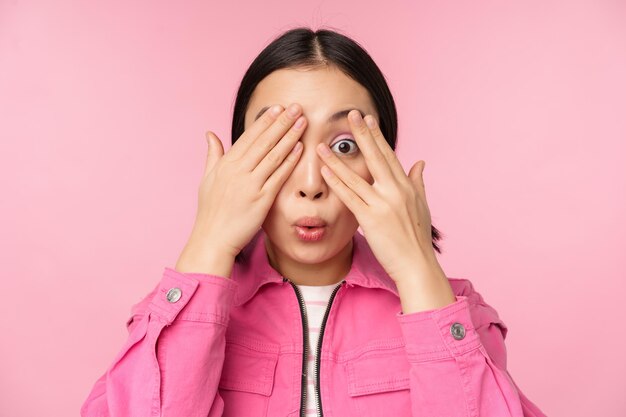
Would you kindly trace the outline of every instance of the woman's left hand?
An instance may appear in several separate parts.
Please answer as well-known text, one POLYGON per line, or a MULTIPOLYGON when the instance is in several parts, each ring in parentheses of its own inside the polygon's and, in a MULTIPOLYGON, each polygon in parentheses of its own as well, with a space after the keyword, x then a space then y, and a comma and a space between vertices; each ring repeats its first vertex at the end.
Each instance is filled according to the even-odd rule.
POLYGON ((350 126, 360 150, 363 154, 368 168, 374 179, 372 186, 334 155, 326 144, 318 145, 317 152, 326 165, 322 169, 322 174, 326 182, 355 216, 376 258, 393 280, 397 283, 430 278, 446 279, 436 257, 432 245, 431 218, 426 198, 423 177, 425 162, 421 160, 415 163, 407 176, 396 155, 387 142, 372 115, 365 115, 365 124, 358 110, 352 110, 348 117, 350 126))

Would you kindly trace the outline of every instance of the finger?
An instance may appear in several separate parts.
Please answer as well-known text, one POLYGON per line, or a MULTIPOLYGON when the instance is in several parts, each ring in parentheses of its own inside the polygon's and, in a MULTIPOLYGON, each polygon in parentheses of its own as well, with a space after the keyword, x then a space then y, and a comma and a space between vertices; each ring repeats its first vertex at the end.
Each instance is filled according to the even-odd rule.
POLYGON ((255 142, 255 140, 275 122, 284 109, 281 105, 278 104, 271 107, 267 110, 245 130, 241 136, 234 143, 228 153, 228 158, 232 157, 234 159, 240 159, 255 142))
MULTIPOLYGON (((294 124, 302 112, 302 107, 296 103, 292 103, 287 110, 283 111, 274 123, 255 140, 254 145, 249 148, 242 160, 242 167, 249 171, 254 170, 259 164, 285 135, 294 124)), ((287 135, 287 139, 290 140, 290 149, 294 146, 298 139, 293 136, 287 135)))
POLYGON ((262 187, 262 190, 267 192, 271 195, 275 197, 282 186, 293 170, 302 153, 303 145, 299 140, 296 145, 284 159, 278 168, 275 169, 267 179, 262 187))
POLYGON ((422 198, 426 201, 425 187, 423 177, 423 173, 425 166, 425 161, 421 160, 415 163, 409 172, 409 178, 410 178, 415 190, 417 191, 422 198))
POLYGON ((297 143, 301 143, 299 139, 306 126, 306 118, 302 115, 286 134, 283 139, 279 141, 254 169, 251 174, 253 175, 264 183, 283 162, 285 158, 294 148, 297 143))
POLYGON ((206 131, 205 136, 208 146, 207 157, 204 174, 205 176, 212 171, 214 167, 220 159, 224 154, 223 146, 221 141, 212 131, 206 131))
POLYGON ((362 215, 366 212, 367 207, 366 202, 341 180, 338 176, 334 174, 330 168, 326 166, 322 166, 321 171, 325 181, 354 215, 361 224, 362 215))
POLYGON ((375 139, 369 129, 364 122, 358 110, 352 110, 348 115, 350 126, 359 147, 365 158, 367 166, 375 181, 389 184, 394 178, 394 177, 386 158, 377 145, 375 139))
MULTIPOLYGON (((359 200, 368 205, 373 204, 378 197, 376 193, 368 182, 350 168, 333 153, 325 143, 319 143, 316 149, 319 155, 333 175, 340 181, 342 185, 348 187, 352 193, 358 196, 359 200)), ((332 181, 336 181, 334 178, 332 181)))
POLYGON ((413 165, 409 172, 409 177, 416 193, 417 203, 417 211, 410 211, 411 220, 414 225, 424 224, 425 223, 429 225, 427 233, 430 239, 432 233, 431 230, 431 224, 430 213, 425 193, 423 178, 423 171, 426 161, 420 160, 413 165))
POLYGON ((406 175, 403 167, 397 157, 394 151, 386 140, 375 118, 371 115, 366 115, 364 119, 370 131, 372 136, 380 151, 384 156, 393 174, 398 181, 406 180, 406 175))

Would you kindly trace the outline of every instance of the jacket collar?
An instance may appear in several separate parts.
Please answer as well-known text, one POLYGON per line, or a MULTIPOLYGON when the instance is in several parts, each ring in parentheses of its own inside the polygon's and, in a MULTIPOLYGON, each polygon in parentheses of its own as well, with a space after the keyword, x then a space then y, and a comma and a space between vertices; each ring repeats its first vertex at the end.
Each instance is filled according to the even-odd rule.
MULTIPOLYGON (((260 229, 250 242, 242 251, 241 260, 234 264, 232 278, 239 285, 235 299, 235 305, 239 306, 245 303, 254 296, 260 287, 268 283, 283 283, 283 276, 270 265, 265 245, 265 239, 266 235, 263 229, 260 229)), ((375 257, 365 237, 357 231, 352 237, 353 247, 352 262, 350 270, 344 279, 349 286, 358 286, 370 288, 380 288, 391 292, 399 297, 398 291, 394 281, 390 277, 375 257)))

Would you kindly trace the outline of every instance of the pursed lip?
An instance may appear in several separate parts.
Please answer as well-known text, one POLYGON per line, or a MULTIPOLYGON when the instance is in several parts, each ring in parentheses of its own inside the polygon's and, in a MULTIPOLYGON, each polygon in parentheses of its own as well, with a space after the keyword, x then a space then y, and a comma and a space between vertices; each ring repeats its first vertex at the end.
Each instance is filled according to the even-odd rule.
POLYGON ((300 218, 296 221, 294 225, 296 226, 307 227, 322 227, 327 225, 326 221, 319 217, 306 216, 300 218))

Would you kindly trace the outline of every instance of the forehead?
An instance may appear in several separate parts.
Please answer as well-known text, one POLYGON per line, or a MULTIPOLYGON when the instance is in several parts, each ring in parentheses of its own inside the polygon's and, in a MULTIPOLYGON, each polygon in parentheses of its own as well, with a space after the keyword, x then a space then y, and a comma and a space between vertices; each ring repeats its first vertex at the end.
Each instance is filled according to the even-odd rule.
POLYGON ((331 66, 313 69, 281 69, 273 72, 266 77, 258 84, 253 93, 246 112, 245 120, 247 125, 253 122, 257 112, 264 107, 280 103, 284 108, 295 101, 302 106, 305 115, 309 119, 324 118, 333 111, 345 108, 359 108, 367 114, 373 114, 377 116, 369 92, 360 84, 335 67, 331 66))

